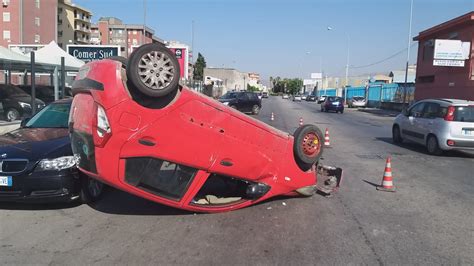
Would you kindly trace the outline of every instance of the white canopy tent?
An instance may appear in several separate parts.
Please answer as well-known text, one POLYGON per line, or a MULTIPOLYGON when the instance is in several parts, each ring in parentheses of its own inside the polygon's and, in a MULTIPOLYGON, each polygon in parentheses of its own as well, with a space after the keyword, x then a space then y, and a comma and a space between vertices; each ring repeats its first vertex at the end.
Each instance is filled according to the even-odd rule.
POLYGON ((61 57, 64 57, 65 61, 65 65, 66 71, 76 71, 86 63, 72 56, 59 47, 53 40, 49 44, 40 49, 35 52, 35 58, 38 63, 42 63, 60 66, 61 64, 61 57))

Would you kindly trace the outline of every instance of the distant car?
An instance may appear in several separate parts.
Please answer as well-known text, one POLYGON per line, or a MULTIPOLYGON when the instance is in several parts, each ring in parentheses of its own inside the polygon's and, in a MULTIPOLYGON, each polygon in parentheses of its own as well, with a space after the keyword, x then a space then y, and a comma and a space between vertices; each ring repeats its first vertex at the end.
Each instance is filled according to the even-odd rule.
POLYGON ((298 94, 293 96, 293 101, 302 101, 302 99, 301 95, 298 94))
MULTIPOLYGON (((11 121, 18 120, 24 117, 31 116, 32 112, 31 104, 32 102, 32 97, 19 88, 15 86, 11 85, 5 85, 1 84, 0 87, 0 108, 3 112, 6 121, 11 121)), ((38 111, 45 107, 45 103, 39 99, 36 99, 35 102, 37 110, 38 111)))
POLYGON ((260 100, 264 97, 263 96, 262 92, 256 92, 257 95, 260 100))
POLYGON ((365 97, 359 96, 355 96, 353 97, 348 102, 348 106, 349 108, 360 107, 365 107, 367 105, 367 101, 366 101, 365 97))
POLYGON ((303 100, 307 100, 306 99, 308 95, 307 94, 303 94, 302 96, 301 94, 301 99, 303 100))
POLYGON ((68 126, 68 119, 72 99, 57 101, 47 106, 30 119, 28 118, 23 121, 19 129, 0 136, 0 173, 0 201, 13 201, 17 202, 24 201, 40 203, 55 201, 69 201, 77 199, 87 202, 97 200, 102 192, 103 185, 79 172, 75 165, 75 160, 72 152, 68 126))
POLYGON ((289 99, 289 95, 285 94, 283 94, 282 97, 284 99, 289 99))
POLYGON ((262 98, 268 98, 269 97, 268 92, 262 92, 262 98))
POLYGON ((453 99, 426 99, 418 102, 411 106, 408 110, 397 116, 393 124, 392 131, 392 135, 394 143, 400 143, 407 140, 425 145, 429 154, 440 155, 443 151, 452 150, 465 150, 474 151, 474 101, 459 100, 453 99))
POLYGON ((247 92, 229 92, 219 98, 220 102, 233 108, 245 113, 251 113, 257 115, 261 108, 261 99, 259 99, 256 93, 251 92, 247 92))
MULTIPOLYGON (((35 87, 35 94, 37 98, 41 100, 46 104, 47 104, 51 103, 55 101, 54 88, 53 86, 38 85, 36 86, 35 87)), ((66 96, 62 97, 61 92, 61 88, 57 88, 59 89, 58 93, 58 97, 61 98, 72 97, 72 93, 71 88, 67 87, 65 89, 65 95, 66 96)), ((19 85, 18 87, 26 93, 31 96, 32 91, 31 86, 32 85, 19 85)))
POLYGON ((325 101, 327 96, 325 95, 321 96, 319 96, 317 103, 319 104, 325 101))
POLYGON ((322 104, 321 102, 321 112, 335 111, 336 113, 339 112, 342 114, 344 111, 343 98, 334 96, 328 96, 322 104))
POLYGON ((306 101, 309 101, 316 102, 317 98, 317 96, 315 95, 310 95, 312 94, 308 95, 306 98, 306 101))

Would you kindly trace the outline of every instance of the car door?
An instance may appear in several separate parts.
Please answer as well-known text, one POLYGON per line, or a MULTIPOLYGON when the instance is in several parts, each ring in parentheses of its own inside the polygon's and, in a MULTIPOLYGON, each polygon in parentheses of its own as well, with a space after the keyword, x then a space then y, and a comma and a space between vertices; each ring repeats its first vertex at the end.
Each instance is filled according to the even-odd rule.
POLYGON ((416 104, 411 108, 409 109, 408 114, 408 118, 406 122, 402 126, 402 133, 404 137, 413 141, 420 143, 424 143, 424 137, 423 130, 420 128, 423 111, 425 106, 425 102, 421 102, 416 104))
POLYGON ((420 128, 422 132, 423 135, 424 133, 425 140, 426 142, 426 136, 430 133, 432 133, 436 135, 440 132, 442 124, 443 119, 441 115, 441 108, 440 104, 433 102, 426 102, 425 105, 424 110, 422 116, 423 117, 419 122, 420 128))
POLYGON ((240 93, 238 97, 238 105, 239 103, 238 109, 243 112, 247 112, 251 111, 250 100, 247 93, 240 93))

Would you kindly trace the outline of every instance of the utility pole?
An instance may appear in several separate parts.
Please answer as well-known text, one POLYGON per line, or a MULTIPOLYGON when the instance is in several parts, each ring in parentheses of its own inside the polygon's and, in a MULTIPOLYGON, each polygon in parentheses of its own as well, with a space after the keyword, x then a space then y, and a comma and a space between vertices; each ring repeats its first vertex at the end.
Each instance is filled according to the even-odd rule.
POLYGON ((407 90, 408 72, 409 68, 410 52, 411 44, 412 26, 413 8, 414 0, 411 0, 410 14, 409 27, 408 41, 407 50, 407 59, 406 66, 405 77, 403 102, 403 106, 404 108, 407 103, 407 90))
POLYGON ((194 43, 195 32, 194 30, 195 22, 196 21, 192 20, 192 38, 191 49, 192 53, 191 62, 194 66, 194 54, 195 50, 194 43))
POLYGON ((142 41, 142 45, 146 44, 145 43, 146 27, 146 0, 143 0, 143 30, 142 41))
POLYGON ((347 41, 348 39, 347 46, 347 53, 346 70, 345 79, 344 96, 344 104, 348 103, 347 102, 347 91, 348 83, 349 69, 350 51, 350 38, 348 34, 347 37, 347 41))

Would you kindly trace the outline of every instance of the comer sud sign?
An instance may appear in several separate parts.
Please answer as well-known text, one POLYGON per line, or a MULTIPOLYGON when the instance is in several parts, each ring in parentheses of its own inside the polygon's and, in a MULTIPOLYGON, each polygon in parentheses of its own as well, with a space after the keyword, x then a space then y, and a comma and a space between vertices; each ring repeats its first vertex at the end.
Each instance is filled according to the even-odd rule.
POLYGON ((112 56, 120 56, 120 46, 116 45, 67 45, 67 52, 74 57, 83 61, 87 63, 88 62, 92 61, 105 59, 112 56))

